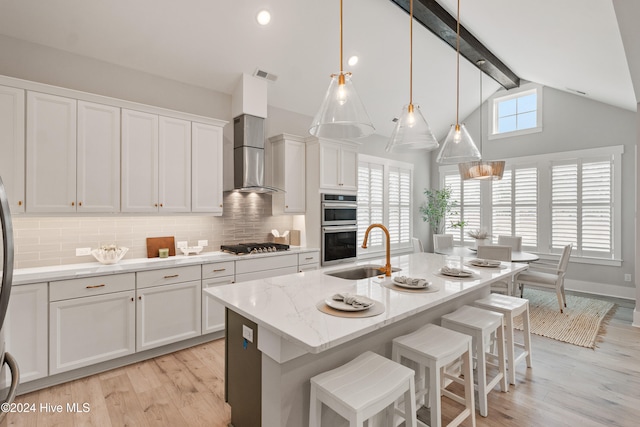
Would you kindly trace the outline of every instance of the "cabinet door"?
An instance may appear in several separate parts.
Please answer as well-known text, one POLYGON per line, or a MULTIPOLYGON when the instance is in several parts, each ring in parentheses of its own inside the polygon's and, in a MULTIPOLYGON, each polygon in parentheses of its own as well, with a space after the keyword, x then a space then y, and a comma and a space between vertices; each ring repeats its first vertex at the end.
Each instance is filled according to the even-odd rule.
POLYGON ((357 191, 357 180, 358 160, 357 151, 348 147, 341 147, 340 154, 340 160, 339 187, 343 190, 350 190, 357 191))
POLYGON ((189 212, 191 208, 191 122, 183 120, 160 116, 159 121, 159 180, 158 185, 159 193, 158 200, 160 212, 189 212))
POLYGON ((289 213, 305 213, 305 145, 303 142, 291 141, 285 141, 285 156, 284 154, 285 163, 283 166, 285 170, 284 181, 286 193, 284 195, 285 199, 284 212, 289 213))
POLYGON ((24 90, 10 87, 0 86, 0 171, 4 186, 8 196, 11 213, 24 213, 25 199, 25 97, 24 90))
MULTIPOLYGON (((202 334, 205 334, 220 331, 225 329, 225 307, 221 304, 205 293, 202 294, 202 334)), ((212 287, 234 283, 233 276, 226 276, 213 279, 203 280, 202 285, 202 290, 212 287)))
POLYGON ((147 288, 137 290, 137 297, 136 330, 137 334, 136 351, 142 351, 201 335, 201 280, 188 282, 147 288))
POLYGON ((338 144, 325 143, 321 143, 320 148, 320 187, 324 189, 335 189, 339 190, 343 188, 340 185, 339 174, 340 168, 339 164, 340 158, 340 148, 338 144))
POLYGON ((27 212, 76 212, 76 100, 57 96, 33 92, 27 92, 27 136, 26 141, 27 175, 26 208, 27 212))
POLYGON ((49 346, 51 375, 127 355, 133 353, 135 349, 135 314, 134 291, 126 291, 102 295, 50 302, 50 341, 49 346))
MULTIPOLYGON (((4 326, 7 351, 18 361, 20 372, 20 384, 48 376, 48 321, 47 317, 48 309, 47 283, 39 283, 37 284, 14 286, 11 290, 11 298, 4 326)), ((3 378, 5 387, 8 383, 9 378, 3 378)))
POLYGON ((121 211, 126 212, 158 212, 158 116, 137 111, 122 109, 122 139, 121 143, 122 155, 121 175, 122 180, 121 211))
POLYGON ((192 212, 207 212, 216 215, 222 215, 223 209, 223 131, 221 127, 197 123, 192 123, 192 212))
POLYGON ((120 208, 120 108, 82 101, 78 101, 77 164, 77 212, 100 212, 108 213, 119 212, 120 208))

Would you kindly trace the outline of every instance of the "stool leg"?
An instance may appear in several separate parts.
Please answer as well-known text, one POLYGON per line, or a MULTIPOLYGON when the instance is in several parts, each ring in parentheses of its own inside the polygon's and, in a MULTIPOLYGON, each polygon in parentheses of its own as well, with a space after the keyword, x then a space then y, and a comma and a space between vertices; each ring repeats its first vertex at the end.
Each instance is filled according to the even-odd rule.
POLYGON ((440 369, 443 369, 438 367, 439 368, 432 370, 435 372, 430 373, 429 384, 430 424, 431 427, 441 427, 441 400, 439 386, 440 388, 440 375, 441 377, 440 369))
POLYGON ((502 392, 508 392, 508 385, 506 369, 505 352, 504 327, 503 323, 498 327, 497 332, 498 347, 499 367, 500 371, 502 375, 501 384, 501 388, 502 392))
POLYGON ((407 427, 417 427, 417 417, 416 412, 417 412, 415 396, 415 382, 413 376, 409 381, 409 389, 405 392, 404 396, 405 406, 405 421, 404 425, 407 427))
POLYGON ((513 317, 509 314, 505 314, 506 326, 506 346, 508 366, 509 378, 510 384, 515 385, 516 378, 515 371, 515 349, 514 340, 513 317))
POLYGON ((471 344, 470 344, 467 352, 463 354, 462 359, 462 371, 464 375, 465 389, 465 396, 466 406, 470 411, 470 416, 472 423, 472 427, 476 427, 475 416, 475 408, 474 385, 472 365, 472 353, 471 344))
MULTIPOLYGON (((488 393, 487 387, 486 366, 486 352, 487 350, 485 341, 481 335, 475 338, 476 349, 477 371, 478 395, 479 405, 479 409, 481 416, 486 417, 488 414, 487 393, 488 393)), ((500 351, 500 345, 499 347, 499 353, 500 351)), ((503 351, 504 347, 502 347, 503 351)))
POLYGON ((532 367, 531 341, 530 328, 530 324, 529 309, 528 304, 526 309, 522 315, 523 317, 523 325, 524 341, 525 351, 527 352, 526 359, 527 367, 530 368, 532 367))
POLYGON ((318 402, 316 394, 316 388, 312 383, 311 387, 310 398, 309 421, 309 427, 321 427, 321 415, 322 403, 318 402))

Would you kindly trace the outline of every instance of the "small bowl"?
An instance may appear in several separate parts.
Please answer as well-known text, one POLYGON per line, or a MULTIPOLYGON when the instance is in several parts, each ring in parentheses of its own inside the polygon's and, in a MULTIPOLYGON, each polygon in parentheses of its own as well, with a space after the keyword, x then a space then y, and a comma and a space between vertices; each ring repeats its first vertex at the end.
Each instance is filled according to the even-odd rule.
POLYGON ((114 250, 95 249, 91 251, 91 253, 97 261, 103 264, 114 264, 120 261, 128 251, 128 247, 119 247, 114 250))
POLYGON ((192 246, 194 247, 190 247, 180 248, 180 249, 184 255, 195 254, 199 254, 203 249, 203 247, 201 246, 192 246))

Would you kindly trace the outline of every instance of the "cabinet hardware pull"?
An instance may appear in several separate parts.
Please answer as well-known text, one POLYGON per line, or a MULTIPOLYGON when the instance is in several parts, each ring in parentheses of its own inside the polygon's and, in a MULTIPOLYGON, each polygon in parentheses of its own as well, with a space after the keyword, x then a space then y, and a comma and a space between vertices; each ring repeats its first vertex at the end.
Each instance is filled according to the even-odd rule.
POLYGON ((22 206, 22 201, 18 201, 18 206, 22 206))
POLYGON ((132 296, 131 299, 132 303, 134 300, 134 298, 132 296))
POLYGON ((221 272, 226 270, 226 268, 223 268, 219 269, 215 269, 211 272, 221 272))
POLYGON ((218 206, 222 208, 223 206, 223 204, 221 204, 218 206))
POLYGON ((138 296, 138 299, 141 300, 142 298, 142 296, 138 296))
POLYGON ((172 278, 179 277, 179 274, 176 274, 172 275, 164 276, 165 280, 166 279, 172 278))
POLYGON ((154 207, 158 207, 158 204, 156 203, 155 202, 154 207))
POLYGON ((82 202, 79 202, 78 205, 79 206, 81 207, 82 206, 82 202))
POLYGON ((107 285, 103 284, 98 284, 100 285, 90 285, 86 286, 86 289, 91 289, 104 287, 107 285))
POLYGON ((71 206, 75 206, 75 202, 71 202, 71 206))
POLYGON ((305 260, 311 260, 314 258, 312 257, 306 257, 305 260))
POLYGON ((161 202, 160 207, 163 207, 163 204, 161 202))

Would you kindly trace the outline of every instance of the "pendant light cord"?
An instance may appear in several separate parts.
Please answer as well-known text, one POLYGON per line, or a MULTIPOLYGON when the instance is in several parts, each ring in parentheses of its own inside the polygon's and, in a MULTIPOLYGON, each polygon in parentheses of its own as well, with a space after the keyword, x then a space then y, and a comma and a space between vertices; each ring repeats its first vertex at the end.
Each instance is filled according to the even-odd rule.
POLYGON ((342 25, 343 17, 343 0, 340 0, 340 74, 344 73, 343 72, 343 23, 342 25))
POLYGON ((457 43, 456 52, 457 50, 456 75, 456 95, 457 93, 456 100, 456 129, 459 129, 459 77, 460 71, 459 73, 460 51, 460 0, 458 0, 457 5, 458 5, 457 12, 457 37, 456 39, 457 43))
POLYGON ((413 106, 412 99, 412 85, 413 65, 412 57, 413 47, 413 0, 410 0, 410 95, 409 106, 413 106))

